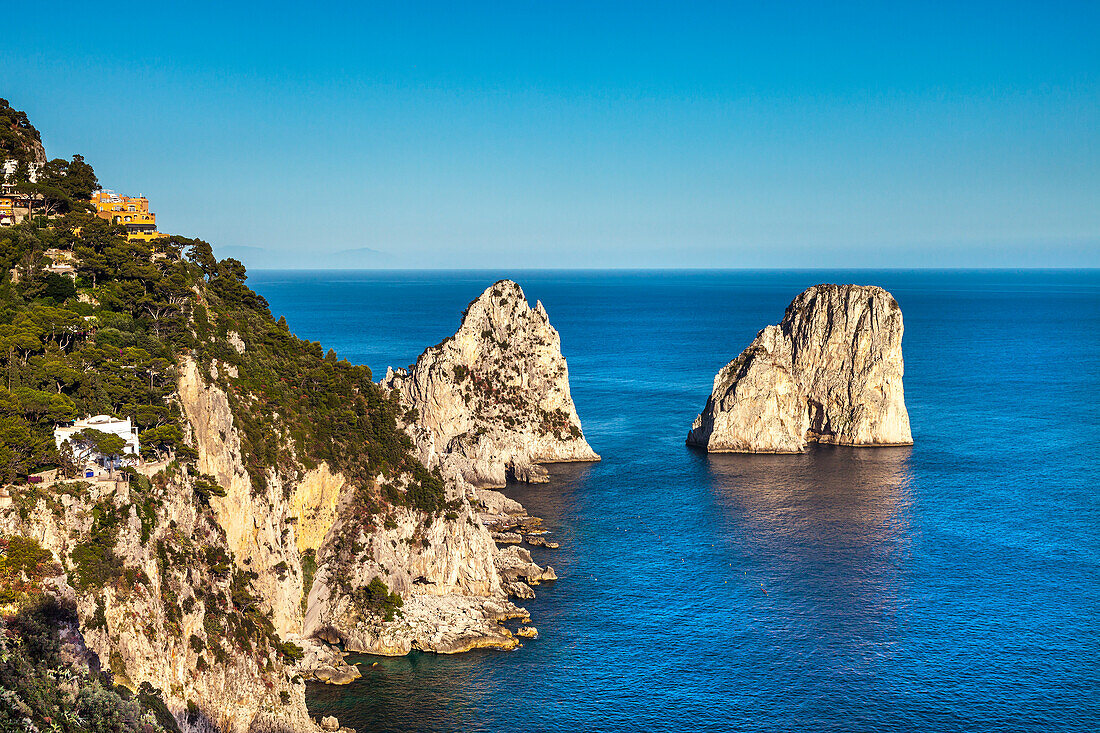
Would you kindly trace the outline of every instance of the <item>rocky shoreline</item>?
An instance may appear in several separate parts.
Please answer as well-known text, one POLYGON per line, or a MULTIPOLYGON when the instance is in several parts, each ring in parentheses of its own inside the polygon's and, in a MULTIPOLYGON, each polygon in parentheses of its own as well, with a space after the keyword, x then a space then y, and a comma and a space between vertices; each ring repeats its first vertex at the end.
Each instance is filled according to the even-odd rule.
POLYGON ((492 489, 513 481, 548 483, 549 474, 542 462, 599 460, 585 440, 569 393, 568 374, 557 336, 541 304, 530 308, 520 287, 509 280, 489 286, 465 311, 458 333, 438 346, 426 350, 411 370, 389 371, 380 385, 399 400, 403 413, 398 422, 412 440, 420 462, 440 476, 455 510, 426 529, 398 517, 368 536, 360 531, 352 540, 366 549, 349 569, 336 562, 335 543, 344 531, 358 531, 335 520, 317 554, 321 562, 309 601, 302 634, 319 646, 303 675, 335 684, 351 681, 358 672, 348 668, 339 651, 392 656, 418 651, 452 654, 479 648, 515 649, 521 641, 503 622, 518 621, 535 634, 528 611, 516 603, 535 598, 534 587, 558 578, 554 568, 536 563, 529 548, 556 549, 538 517, 529 515, 521 504, 492 489), (350 573, 352 586, 363 586, 373 577, 381 577, 404 600, 399 612, 390 620, 359 612, 346 593, 336 592, 337 579, 350 573))
POLYGON ((501 593, 494 596, 441 596, 414 592, 405 601, 400 618, 390 622, 364 620, 347 630, 320 629, 312 637, 300 640, 308 651, 296 669, 304 678, 335 685, 348 684, 361 676, 359 670, 344 660, 350 653, 382 656, 401 656, 413 651, 453 654, 479 649, 512 650, 521 645, 521 638, 533 638, 538 632, 531 625, 530 612, 508 599, 529 600, 535 597, 533 586, 558 579, 553 566, 540 566, 522 545, 557 550, 558 543, 547 540, 542 518, 528 514, 522 505, 497 491, 489 489, 473 489, 470 496, 472 506, 477 510, 477 518, 491 534, 494 542, 493 563, 500 580, 501 593), (503 622, 518 620, 525 634, 513 633, 503 622))

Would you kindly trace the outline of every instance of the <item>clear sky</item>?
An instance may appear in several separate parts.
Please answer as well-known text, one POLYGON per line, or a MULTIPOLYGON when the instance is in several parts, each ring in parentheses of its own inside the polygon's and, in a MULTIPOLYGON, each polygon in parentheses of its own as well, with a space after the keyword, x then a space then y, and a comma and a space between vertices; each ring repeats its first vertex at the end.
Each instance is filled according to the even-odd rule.
POLYGON ((660 2, 588 3, 512 0, 500 3, 206 3, 33 3, 0 33, 0 94, 29 113, 52 157, 83 153, 107 188, 149 196, 162 230, 201 237, 252 267, 665 267, 1100 266, 1100 2, 743 3, 660 2))

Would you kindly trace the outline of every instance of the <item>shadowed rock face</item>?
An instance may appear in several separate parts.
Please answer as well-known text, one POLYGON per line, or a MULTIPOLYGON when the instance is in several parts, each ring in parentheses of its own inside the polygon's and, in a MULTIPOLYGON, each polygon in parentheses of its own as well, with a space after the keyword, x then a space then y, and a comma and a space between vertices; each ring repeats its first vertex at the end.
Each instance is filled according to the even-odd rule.
POLYGON ((812 442, 859 446, 912 444, 912 437, 903 395, 902 313, 894 297, 880 287, 830 284, 808 288, 789 305, 780 324, 763 328, 749 347, 717 373, 711 396, 689 432, 687 442, 714 452, 798 453, 812 442))
POLYGON ((566 362, 560 351, 560 340, 541 303, 531 309, 519 284, 505 279, 494 284, 469 305, 457 334, 423 353, 411 370, 390 370, 381 385, 398 391, 403 405, 410 411, 413 433, 426 465, 435 458, 458 471, 466 481, 476 486, 503 486, 509 477, 522 481, 545 482, 547 472, 536 463, 600 460, 584 438, 570 392, 566 362))

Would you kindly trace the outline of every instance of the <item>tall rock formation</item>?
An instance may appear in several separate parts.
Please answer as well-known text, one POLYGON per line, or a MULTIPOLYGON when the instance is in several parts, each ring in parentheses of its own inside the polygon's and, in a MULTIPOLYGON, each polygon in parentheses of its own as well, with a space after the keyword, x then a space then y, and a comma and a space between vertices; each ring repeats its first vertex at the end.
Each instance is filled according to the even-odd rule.
MULTIPOLYGON (((227 495, 210 497, 210 506, 238 568, 253 575, 252 581, 278 633, 307 647, 306 663, 298 666, 302 674, 326 681, 348 682, 359 674, 323 643, 341 643, 350 651, 399 656, 415 650, 452 653, 480 647, 513 648, 519 643, 500 622, 513 618, 530 619, 526 610, 513 604, 497 570, 497 548, 457 477, 449 475, 446 490, 452 509, 430 522, 410 507, 397 507, 366 522, 357 510, 354 486, 323 462, 311 470, 292 464, 270 469, 262 486, 253 483, 243 465, 240 434, 225 391, 217 384, 217 373, 229 371, 224 364, 204 376, 193 359, 183 362, 178 393, 198 455, 197 470, 216 479, 227 495), (404 600, 400 614, 388 621, 364 604, 363 590, 377 577, 404 600), (310 562, 315 569, 308 573, 303 568, 310 562)), ((380 475, 375 483, 402 483, 409 477, 380 475)))
POLYGON ((796 453, 804 451, 810 442, 860 446, 905 445, 913 443, 903 394, 902 313, 894 297, 880 287, 825 284, 809 288, 792 301, 779 325, 766 326, 746 349, 718 373, 703 412, 695 419, 686 442, 716 452, 796 453))
POLYGON ((521 481, 544 482, 548 475, 540 462, 599 461, 599 457, 586 442, 570 393, 566 362, 560 351, 560 339, 540 301, 531 309, 518 283, 503 279, 490 287, 468 306, 457 334, 423 353, 411 370, 389 370, 381 386, 398 392, 407 411, 411 431, 426 465, 436 460, 474 486, 503 486, 509 476, 521 481))

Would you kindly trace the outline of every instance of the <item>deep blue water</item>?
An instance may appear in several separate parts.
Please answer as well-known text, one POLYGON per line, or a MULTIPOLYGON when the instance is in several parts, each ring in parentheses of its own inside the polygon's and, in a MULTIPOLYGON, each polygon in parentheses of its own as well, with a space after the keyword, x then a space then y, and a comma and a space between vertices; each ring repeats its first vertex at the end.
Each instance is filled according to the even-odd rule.
POLYGON ((604 460, 596 465, 554 467, 551 485, 507 490, 545 520, 563 549, 534 553, 557 569, 561 580, 541 587, 527 605, 542 636, 516 651, 382 659, 349 688, 310 687, 310 706, 364 731, 904 731, 1097 730, 1100 721, 1100 272, 717 272, 619 273, 542 271, 525 273, 254 273, 250 282, 295 331, 382 375, 387 365, 410 365, 422 350, 454 332, 464 306, 503 274, 519 280, 532 303, 541 298, 560 334, 585 435, 604 460), (684 446, 685 432, 710 391, 713 376, 805 287, 820 282, 878 283, 896 295, 905 317, 905 391, 916 444, 911 448, 821 448, 802 456, 707 456, 684 446))

